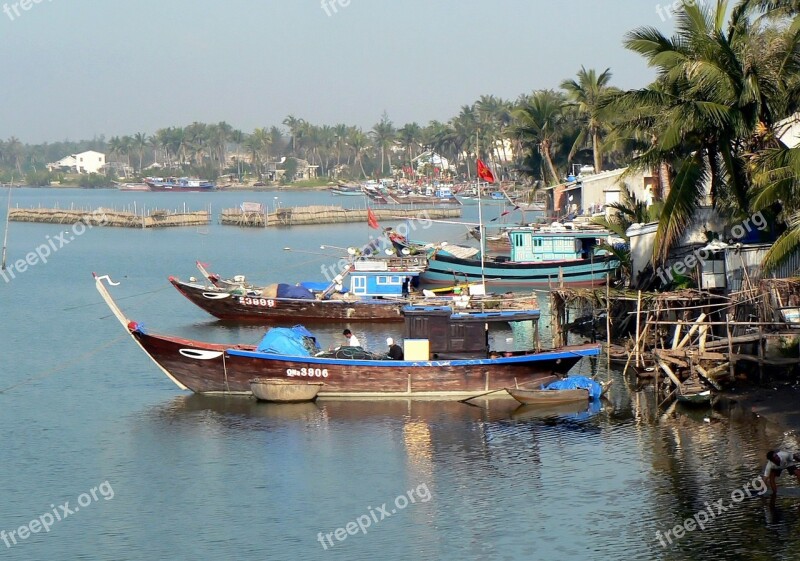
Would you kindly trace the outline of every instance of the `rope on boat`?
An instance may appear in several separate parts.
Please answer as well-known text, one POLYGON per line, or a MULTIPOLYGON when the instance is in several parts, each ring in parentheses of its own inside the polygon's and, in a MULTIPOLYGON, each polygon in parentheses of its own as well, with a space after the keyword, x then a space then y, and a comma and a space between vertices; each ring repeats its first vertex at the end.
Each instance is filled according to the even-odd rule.
MULTIPOLYGON (((161 288, 154 290, 118 298, 114 299, 118 301, 123 300, 139 297, 146 295, 154 294, 168 289, 172 288, 172 285, 168 285, 161 288)), ((61 311, 70 311, 83 308, 90 307, 102 304, 105 304, 105 302, 97 302, 93 303, 87 304, 65 308, 61 311)))
POLYGON ((129 335, 125 334, 83 354, 73 360, 63 364, 60 366, 7 387, 0 390, 0 395, 9 391, 36 381, 41 380, 75 365, 104 350, 129 337, 129 335))

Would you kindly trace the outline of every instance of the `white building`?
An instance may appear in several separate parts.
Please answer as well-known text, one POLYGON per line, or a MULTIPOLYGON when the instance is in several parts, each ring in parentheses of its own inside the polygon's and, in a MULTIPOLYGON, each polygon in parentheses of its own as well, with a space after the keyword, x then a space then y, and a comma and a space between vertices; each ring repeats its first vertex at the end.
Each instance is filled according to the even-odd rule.
POLYGON ((608 205, 620 202, 622 187, 627 186, 631 193, 639 200, 651 205, 653 198, 653 187, 658 179, 648 172, 637 171, 626 174, 629 168, 622 168, 589 175, 580 175, 563 184, 546 187, 544 191, 549 193, 549 211, 556 216, 571 214, 591 216, 602 212, 606 212, 608 205))
POLYGON ((776 127, 780 140, 790 148, 795 148, 800 146, 800 113, 798 113, 778 123, 776 127))
POLYGON ((56 162, 47 164, 48 171, 60 170, 63 171, 74 171, 80 173, 98 173, 106 164, 105 154, 91 150, 82 153, 70 155, 56 162))

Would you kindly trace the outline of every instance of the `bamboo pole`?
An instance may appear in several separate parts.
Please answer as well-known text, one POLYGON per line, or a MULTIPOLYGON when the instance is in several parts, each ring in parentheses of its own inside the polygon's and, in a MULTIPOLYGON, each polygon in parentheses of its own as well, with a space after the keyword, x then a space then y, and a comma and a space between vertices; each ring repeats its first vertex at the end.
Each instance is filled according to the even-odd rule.
MULTIPOLYGON (((610 292, 610 272, 606 277, 606 315, 607 345, 607 349, 610 349, 612 337, 611 334, 611 315, 610 292)), ((610 352, 607 352, 607 369, 610 377, 610 352)), ((625 372, 623 370, 623 375, 625 372)))
POLYGON ((639 348, 640 326, 641 300, 641 290, 639 290, 637 294, 637 304, 636 327, 636 343, 634 351, 635 351, 636 367, 640 367, 640 353, 639 348))
POLYGON ((701 313, 697 319, 687 333, 679 343, 677 348, 681 348, 685 346, 690 340, 692 336, 697 330, 705 319, 707 314, 701 313))
POLYGON ((729 362, 730 368, 730 374, 731 380, 735 379, 735 360, 733 355, 733 351, 732 334, 730 324, 730 314, 726 314, 726 329, 728 341, 729 362))

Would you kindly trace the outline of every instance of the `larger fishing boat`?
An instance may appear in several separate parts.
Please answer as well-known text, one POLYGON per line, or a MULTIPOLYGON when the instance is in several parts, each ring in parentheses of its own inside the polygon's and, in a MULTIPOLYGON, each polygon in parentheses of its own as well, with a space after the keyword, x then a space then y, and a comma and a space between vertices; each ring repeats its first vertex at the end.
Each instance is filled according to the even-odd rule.
POLYGON ((216 190, 216 186, 213 181, 183 177, 179 178, 171 177, 166 178, 156 177, 147 177, 144 181, 151 191, 162 192, 176 191, 183 192, 197 192, 212 191, 216 190))
POLYGON ((582 357, 593 357, 599 354, 599 345, 571 346, 545 351, 494 352, 488 348, 487 324, 491 322, 534 321, 538 318, 538 310, 465 314, 454 312, 448 308, 406 308, 405 360, 388 360, 385 356, 371 354, 358 347, 344 347, 337 351, 322 354, 313 335, 301 327, 270 330, 258 345, 229 345, 203 342, 148 332, 142 325, 127 318, 116 304, 103 283, 110 278, 94 276, 96 287, 114 315, 134 340, 178 387, 198 393, 251 394, 250 380, 266 378, 320 382, 324 385, 318 397, 430 397, 455 398, 500 392, 508 387, 536 384, 555 375, 565 375, 582 357))
POLYGON ((560 224, 545 228, 518 227, 509 229, 510 256, 487 257, 481 258, 479 251, 461 252, 454 246, 440 246, 432 250, 428 262, 428 267, 421 277, 426 284, 451 284, 455 281, 464 282, 485 282, 492 287, 547 286, 551 284, 560 284, 576 286, 590 286, 604 283, 608 276, 614 276, 620 264, 616 256, 599 247, 612 233, 605 230, 571 230, 560 224))

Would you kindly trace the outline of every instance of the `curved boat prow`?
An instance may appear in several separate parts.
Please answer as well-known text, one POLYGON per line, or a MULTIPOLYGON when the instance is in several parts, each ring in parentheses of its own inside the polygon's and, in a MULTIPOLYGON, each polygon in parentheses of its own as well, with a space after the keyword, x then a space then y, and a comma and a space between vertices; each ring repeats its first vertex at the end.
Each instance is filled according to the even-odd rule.
POLYGON ((122 283, 115 282, 107 275, 100 276, 95 273, 92 273, 95 280, 96 288, 107 305, 113 314, 140 348, 146 353, 166 376, 182 390, 186 390, 189 388, 179 381, 154 358, 144 347, 134 334, 138 327, 137 322, 130 321, 121 310, 108 291, 103 281, 107 281, 110 286, 118 286, 122 283))

